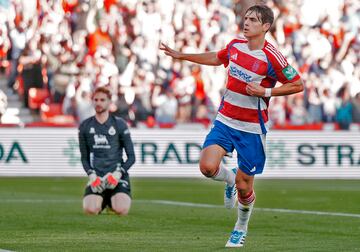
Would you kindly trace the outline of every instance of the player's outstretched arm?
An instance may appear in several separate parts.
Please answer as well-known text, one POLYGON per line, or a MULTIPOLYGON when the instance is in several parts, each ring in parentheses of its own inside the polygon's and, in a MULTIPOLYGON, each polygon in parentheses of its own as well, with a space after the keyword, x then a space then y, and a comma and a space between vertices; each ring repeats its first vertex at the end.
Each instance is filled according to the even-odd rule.
POLYGON ((185 60, 200 64, 207 65, 217 66, 222 64, 222 63, 217 57, 217 53, 215 52, 210 52, 195 54, 190 54, 182 53, 173 49, 162 43, 159 49, 164 51, 165 54, 172 57, 172 58, 181 60, 185 60))

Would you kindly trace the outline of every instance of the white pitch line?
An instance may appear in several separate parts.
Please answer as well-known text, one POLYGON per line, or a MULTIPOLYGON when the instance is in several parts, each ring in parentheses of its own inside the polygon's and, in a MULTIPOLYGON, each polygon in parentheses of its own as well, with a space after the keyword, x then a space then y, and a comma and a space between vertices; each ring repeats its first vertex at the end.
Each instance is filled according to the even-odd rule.
POLYGON ((345 213, 337 212, 326 212, 318 211, 300 210, 283 209, 271 208, 255 208, 255 210, 269 212, 291 213, 295 213, 313 215, 319 215, 334 216, 347 217, 351 217, 360 218, 360 214, 345 213))
MULTIPOLYGON (((272 208, 254 208, 254 210, 259 211, 269 212, 288 213, 306 214, 311 215, 337 216, 344 217, 349 217, 360 218, 360 214, 345 213, 337 212, 324 212, 320 211, 298 210, 284 209, 272 208)), ((153 203, 158 204, 168 205, 181 206, 185 206, 203 208, 224 208, 224 206, 219 205, 203 204, 199 203, 181 202, 174 201, 158 200, 137 200, 137 202, 153 203)))
MULTIPOLYGON (((360 214, 345 213, 337 212, 324 212, 320 211, 300 210, 285 209, 273 208, 254 208, 255 211, 271 212, 284 213, 290 213, 290 214, 294 213, 298 214, 315 215, 329 216, 348 217, 360 218, 360 214)), ((134 202, 141 203, 146 203, 166 205, 180 206, 202 208, 225 208, 221 205, 205 204, 199 203, 183 202, 162 200, 133 200, 134 202)), ((0 202, 7 203, 72 203, 81 202, 81 200, 69 199, 0 199, 0 202)))
POLYGON ((70 199, 1 199, 0 197, 0 202, 11 203, 70 203, 81 202, 80 200, 70 199))

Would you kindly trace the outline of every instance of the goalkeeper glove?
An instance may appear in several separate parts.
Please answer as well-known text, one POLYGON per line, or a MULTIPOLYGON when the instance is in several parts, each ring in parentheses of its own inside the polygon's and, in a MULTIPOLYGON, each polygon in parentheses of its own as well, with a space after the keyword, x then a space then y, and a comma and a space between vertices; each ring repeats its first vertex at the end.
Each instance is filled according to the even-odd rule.
POLYGON ((105 187, 108 189, 113 189, 118 185, 119 181, 122 176, 122 175, 121 171, 117 170, 115 170, 115 171, 111 173, 107 173, 105 177, 104 176, 105 183, 105 187))
POLYGON ((92 191, 95 193, 102 193, 104 190, 105 189, 102 182, 101 178, 98 176, 97 176, 95 172, 89 174, 89 181, 87 185, 91 187, 92 191))

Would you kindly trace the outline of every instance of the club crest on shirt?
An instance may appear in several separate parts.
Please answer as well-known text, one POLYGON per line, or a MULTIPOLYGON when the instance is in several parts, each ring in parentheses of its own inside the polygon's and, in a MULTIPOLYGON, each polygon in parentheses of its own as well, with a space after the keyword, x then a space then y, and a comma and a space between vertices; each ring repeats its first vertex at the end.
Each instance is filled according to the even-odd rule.
POLYGON ((110 134, 108 135, 112 135, 112 136, 116 134, 116 131, 114 127, 112 125, 109 129, 108 133, 110 134))
POLYGON ((94 127, 91 127, 89 131, 89 134, 95 134, 95 131, 94 127))
POLYGON ((256 62, 252 65, 252 69, 250 69, 254 72, 256 72, 259 68, 260 65, 258 61, 254 61, 256 62))

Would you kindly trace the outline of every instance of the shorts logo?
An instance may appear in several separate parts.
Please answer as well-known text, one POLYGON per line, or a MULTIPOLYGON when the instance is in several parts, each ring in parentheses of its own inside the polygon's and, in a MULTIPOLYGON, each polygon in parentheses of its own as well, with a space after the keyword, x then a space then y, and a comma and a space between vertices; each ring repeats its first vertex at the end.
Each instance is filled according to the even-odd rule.
POLYGON ((255 166, 249 171, 251 172, 255 172, 256 171, 256 167, 255 166))
POLYGON ((116 134, 116 131, 114 127, 112 126, 111 126, 108 132, 110 136, 111 135, 112 136, 116 134))
POLYGON ((288 65, 287 67, 282 70, 282 72, 288 80, 292 80, 297 74, 297 72, 292 66, 288 65))
POLYGON ((120 179, 119 182, 123 188, 124 186, 126 189, 129 185, 129 183, 125 180, 120 179))

